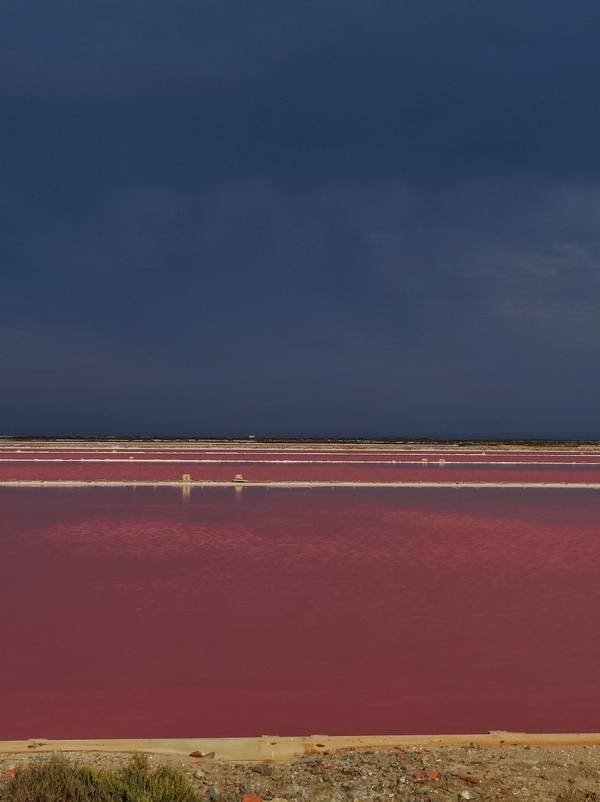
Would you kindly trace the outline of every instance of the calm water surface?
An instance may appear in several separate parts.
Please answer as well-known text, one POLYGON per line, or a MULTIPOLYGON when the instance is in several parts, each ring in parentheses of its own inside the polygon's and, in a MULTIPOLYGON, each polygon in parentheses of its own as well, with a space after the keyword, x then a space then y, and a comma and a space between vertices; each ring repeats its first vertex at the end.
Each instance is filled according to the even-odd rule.
POLYGON ((600 483, 600 462, 589 464, 550 463, 513 465, 496 462, 475 465, 430 463, 420 464, 416 461, 384 464, 377 462, 359 464, 355 462, 337 463, 328 460, 306 461, 294 464, 288 462, 270 463, 266 461, 244 462, 203 463, 182 461, 164 462, 157 460, 138 462, 126 459, 115 462, 105 461, 31 461, 12 459, 0 463, 0 481, 65 481, 179 481, 185 472, 195 481, 231 481, 237 473, 252 481, 335 481, 358 482, 533 482, 600 483))
POLYGON ((600 729, 600 641, 596 628, 600 613, 600 492, 590 490, 262 489, 194 489, 187 500, 175 489, 1 489, 0 494, 0 597, 2 652, 0 663, 0 738, 225 736, 250 734, 479 732, 491 729, 580 731, 600 729))

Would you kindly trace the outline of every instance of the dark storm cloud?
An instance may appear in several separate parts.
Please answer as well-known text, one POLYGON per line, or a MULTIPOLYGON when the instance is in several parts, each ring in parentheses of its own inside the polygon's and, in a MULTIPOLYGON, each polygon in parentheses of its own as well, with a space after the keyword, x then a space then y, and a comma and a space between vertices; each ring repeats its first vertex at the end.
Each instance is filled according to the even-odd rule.
POLYGON ((594 366, 600 355, 600 194, 597 151, 600 129, 596 82, 600 12, 596 4, 391 2, 147 2, 6 3, 0 38, 2 273, 1 367, 4 385, 0 409, 4 431, 100 431, 184 433, 265 433, 600 436, 595 419, 600 387, 594 366))

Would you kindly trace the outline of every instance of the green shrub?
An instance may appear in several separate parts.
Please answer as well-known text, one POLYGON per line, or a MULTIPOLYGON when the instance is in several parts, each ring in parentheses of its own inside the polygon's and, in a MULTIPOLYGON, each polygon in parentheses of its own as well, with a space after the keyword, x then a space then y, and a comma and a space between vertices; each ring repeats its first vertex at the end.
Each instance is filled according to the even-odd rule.
POLYGON ((0 786, 0 802, 197 802, 198 798, 188 777, 181 771, 163 765, 152 770, 145 755, 135 755, 126 767, 118 770, 98 769, 71 764, 62 758, 53 758, 43 763, 33 763, 25 767, 18 768, 14 779, 0 786))

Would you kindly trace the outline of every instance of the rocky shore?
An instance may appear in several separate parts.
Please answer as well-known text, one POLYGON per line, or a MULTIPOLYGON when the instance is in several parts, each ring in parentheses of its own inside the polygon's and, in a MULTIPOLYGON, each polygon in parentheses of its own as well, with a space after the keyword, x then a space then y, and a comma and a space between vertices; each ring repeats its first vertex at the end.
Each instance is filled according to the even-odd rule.
MULTIPOLYGON (((162 755, 150 757, 153 764, 166 764, 180 768, 192 778, 200 799, 209 802, 370 802, 389 800, 503 800, 513 798, 558 802, 591 802, 600 799, 600 746, 584 745, 566 747, 552 746, 506 746, 492 748, 472 744, 461 746, 427 747, 401 747, 390 749, 344 749, 331 754, 305 755, 291 762, 236 763, 216 760, 213 755, 199 753, 187 757, 162 755)), ((65 759, 81 764, 116 767, 126 763, 131 756, 121 753, 64 753, 65 759)), ((9 780, 18 766, 27 762, 49 760, 51 754, 0 755, 0 782, 9 780)))

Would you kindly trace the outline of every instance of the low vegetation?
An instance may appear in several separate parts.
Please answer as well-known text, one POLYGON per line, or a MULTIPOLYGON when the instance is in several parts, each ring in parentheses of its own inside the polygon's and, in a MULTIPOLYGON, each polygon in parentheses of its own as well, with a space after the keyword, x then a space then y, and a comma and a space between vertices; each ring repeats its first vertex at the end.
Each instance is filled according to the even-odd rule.
POLYGON ((73 765, 61 758, 53 758, 43 763, 33 763, 16 770, 15 776, 6 783, 0 784, 0 802, 199 802, 190 779, 182 771, 163 765, 152 770, 146 756, 136 754, 126 767, 116 770, 73 765))

